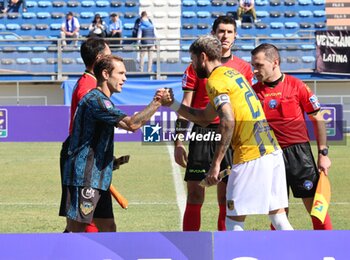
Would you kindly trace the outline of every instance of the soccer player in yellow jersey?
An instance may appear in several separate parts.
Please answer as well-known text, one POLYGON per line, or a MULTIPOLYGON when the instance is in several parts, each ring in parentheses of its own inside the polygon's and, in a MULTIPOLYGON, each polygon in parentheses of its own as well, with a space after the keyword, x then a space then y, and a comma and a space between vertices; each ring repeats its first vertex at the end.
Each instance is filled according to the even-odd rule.
POLYGON ((186 106, 174 101, 170 107, 182 116, 196 123, 204 126, 209 123, 219 114, 220 120, 219 131, 222 139, 217 143, 212 163, 206 178, 207 183, 211 185, 217 184, 220 180, 219 178, 220 164, 230 144, 234 150, 233 167, 227 184, 226 199, 227 212, 226 223, 227 230, 244 230, 244 222, 247 215, 260 214, 268 214, 276 230, 293 230, 287 218, 284 208, 288 207, 288 202, 285 175, 285 169, 281 150, 272 131, 269 127, 259 100, 244 77, 234 69, 221 65, 221 43, 215 36, 207 35, 198 38, 190 47, 192 63, 198 77, 208 79, 206 87, 210 101, 205 109, 196 109, 186 106))

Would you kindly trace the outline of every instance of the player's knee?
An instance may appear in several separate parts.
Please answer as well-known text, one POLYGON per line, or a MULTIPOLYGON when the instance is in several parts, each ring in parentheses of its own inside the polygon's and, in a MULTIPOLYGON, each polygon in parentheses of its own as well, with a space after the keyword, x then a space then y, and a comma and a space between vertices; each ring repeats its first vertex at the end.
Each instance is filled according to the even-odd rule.
POLYGON ((197 204, 202 204, 204 201, 204 194, 200 192, 196 191, 190 191, 188 192, 187 201, 188 203, 197 204))

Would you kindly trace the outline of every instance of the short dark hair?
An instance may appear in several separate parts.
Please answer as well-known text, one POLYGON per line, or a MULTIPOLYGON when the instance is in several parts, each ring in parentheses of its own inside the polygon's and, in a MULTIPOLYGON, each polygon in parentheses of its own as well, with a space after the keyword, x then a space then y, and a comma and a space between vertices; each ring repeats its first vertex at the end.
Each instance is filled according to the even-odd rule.
POLYGON ((272 62, 273 60, 278 59, 280 65, 281 63, 281 58, 278 49, 275 45, 267 43, 263 43, 251 51, 251 55, 253 56, 261 52, 263 52, 268 60, 272 62))
POLYGON ((80 49, 81 57, 83 60, 86 67, 88 67, 92 66, 95 62, 98 55, 103 52, 108 44, 106 41, 101 38, 95 37, 91 38, 90 38, 83 42, 80 49))
POLYGON ((218 16, 220 17, 216 18, 212 26, 212 31, 215 32, 216 32, 217 28, 218 28, 219 24, 230 24, 234 25, 235 32, 237 27, 235 19, 231 16, 218 16))
POLYGON ((97 61, 94 67, 94 74, 97 79, 98 82, 101 82, 102 78, 102 72, 103 70, 107 70, 108 74, 111 74, 114 68, 113 64, 113 60, 123 62, 123 58, 113 55, 106 55, 97 61))
POLYGON ((222 46, 220 40, 216 37, 212 35, 204 35, 206 36, 201 36, 191 44, 189 51, 191 53, 197 56, 199 56, 203 51, 208 57, 209 61, 217 60, 221 60, 222 52, 222 46))

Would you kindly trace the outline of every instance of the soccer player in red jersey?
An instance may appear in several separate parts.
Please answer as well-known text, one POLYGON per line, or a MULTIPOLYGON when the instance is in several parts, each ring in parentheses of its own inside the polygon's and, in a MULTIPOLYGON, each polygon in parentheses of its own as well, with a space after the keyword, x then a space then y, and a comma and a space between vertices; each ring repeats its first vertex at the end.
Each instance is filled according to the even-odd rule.
MULTIPOLYGON (((183 222, 183 231, 196 231, 200 230, 201 214, 201 208, 203 204, 205 195, 205 189, 197 184, 204 178, 209 169, 215 149, 215 142, 195 141, 190 141, 188 156, 184 145, 180 140, 176 140, 174 152, 175 161, 181 166, 186 168, 185 180, 187 183, 187 202, 183 222)), ((236 22, 232 17, 226 16, 220 16, 214 22, 211 33, 217 37, 221 42, 222 46, 222 57, 221 62, 226 66, 234 68, 244 75, 250 84, 252 84, 253 75, 250 64, 239 58, 233 55, 231 50, 237 34, 236 29, 236 22)), ((196 108, 205 108, 209 101, 205 86, 208 79, 198 77, 195 72, 191 63, 188 67, 183 75, 182 86, 184 92, 183 97, 182 104, 196 108)), ((225 178, 218 184, 217 191, 217 195, 219 207, 219 213, 217 227, 221 231, 226 230, 225 224, 226 212, 226 190, 227 178, 225 178)), ((215 132, 219 124, 219 117, 217 117, 210 125, 204 128, 196 124, 192 127, 192 132, 204 134, 215 132)), ((176 132, 184 134, 188 126, 188 121, 182 117, 178 117, 176 124, 176 132)), ((228 149, 225 158, 222 162, 221 167, 221 171, 232 165, 232 150, 228 149)))
MULTIPOLYGON (((328 156, 328 150, 325 123, 320 111, 320 105, 317 96, 313 94, 309 87, 297 78, 282 73, 280 67, 280 57, 278 49, 274 45, 268 44, 262 44, 251 52, 252 56, 251 62, 254 69, 254 73, 258 81, 253 87, 263 106, 265 114, 270 126, 273 130, 279 143, 283 150, 286 169, 287 184, 292 190, 294 197, 302 199, 306 209, 310 214, 312 207, 313 201, 319 176, 319 170, 322 170, 327 176, 331 162, 328 156), (318 148, 318 153, 317 166, 311 150, 304 114, 305 112, 308 116, 313 124, 318 148)), ((324 223, 312 216, 313 229, 317 230, 332 230, 332 224, 328 213, 324 223)))
MULTIPOLYGON (((73 122, 74 117, 78 104, 83 97, 89 92, 96 87, 97 81, 93 73, 94 64, 104 55, 108 55, 112 53, 108 45, 103 39, 99 38, 91 38, 82 43, 80 51, 83 60, 86 68, 84 74, 80 77, 75 86, 73 91, 71 105, 71 111, 69 131, 69 135, 65 141, 62 146, 60 157, 60 161, 61 177, 62 179, 63 167, 63 163, 67 155, 70 137, 72 132, 73 122)), ((89 225, 87 225, 86 232, 99 232, 95 225, 92 223, 89 225)), ((60 207, 59 216, 65 216, 64 208, 60 207)), ((66 195, 66 192, 62 192, 61 203, 65 200, 64 196, 66 195)))

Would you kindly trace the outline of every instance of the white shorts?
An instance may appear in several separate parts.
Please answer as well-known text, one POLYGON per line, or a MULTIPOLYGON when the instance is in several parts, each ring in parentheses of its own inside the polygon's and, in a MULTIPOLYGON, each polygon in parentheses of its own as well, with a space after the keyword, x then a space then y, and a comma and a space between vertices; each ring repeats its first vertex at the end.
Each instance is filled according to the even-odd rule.
POLYGON ((288 201, 285 168, 281 149, 272 153, 251 161, 245 163, 234 165, 229 176, 226 195, 227 201, 226 207, 228 216, 237 216, 259 214, 268 214, 270 211, 288 207, 288 201))

